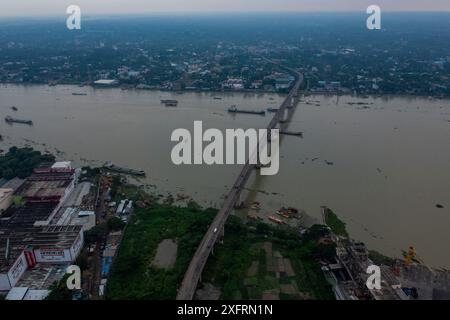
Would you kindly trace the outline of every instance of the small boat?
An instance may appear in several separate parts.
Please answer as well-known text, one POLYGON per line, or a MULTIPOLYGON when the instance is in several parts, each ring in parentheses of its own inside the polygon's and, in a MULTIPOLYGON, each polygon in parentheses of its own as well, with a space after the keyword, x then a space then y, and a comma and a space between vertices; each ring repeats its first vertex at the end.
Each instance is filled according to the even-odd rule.
POLYGON ((77 96, 85 96, 88 94, 86 93, 78 93, 74 92, 73 94, 72 92, 72 95, 77 96))
POLYGON ((31 125, 34 123, 30 120, 25 120, 12 118, 11 116, 7 116, 6 118, 5 116, 5 121, 8 123, 17 123, 31 125))
POLYGON ((285 218, 289 218, 288 219, 292 217, 286 212, 284 211, 277 210, 276 213, 277 214, 285 218))
POLYGON ((251 206, 251 209, 258 210, 262 209, 261 208, 261 206, 259 202, 253 202, 251 206))
POLYGON ((280 219, 274 216, 269 216, 268 218, 269 220, 278 224, 284 224, 284 222, 280 219))
POLYGON ((268 107, 267 110, 267 112, 272 113, 278 112, 279 109, 277 108, 268 107))
POLYGON ((13 106, 10 108, 14 111, 18 111, 18 108, 14 106, 13 106))
POLYGON ((222 98, 220 97, 215 96, 215 97, 212 98, 215 100, 222 100, 222 98))
POLYGON ((178 100, 174 100, 166 99, 165 100, 161 100, 161 104, 162 103, 167 107, 176 107, 178 104, 178 100))

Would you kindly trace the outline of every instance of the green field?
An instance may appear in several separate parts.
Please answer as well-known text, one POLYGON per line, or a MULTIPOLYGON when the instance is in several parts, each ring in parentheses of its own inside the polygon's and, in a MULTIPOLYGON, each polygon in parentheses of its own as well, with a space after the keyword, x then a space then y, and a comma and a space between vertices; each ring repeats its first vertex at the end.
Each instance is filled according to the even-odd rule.
POLYGON ((297 235, 289 230, 279 230, 273 227, 250 228, 244 225, 236 217, 231 217, 227 225, 223 244, 217 245, 214 255, 210 257, 202 277, 203 282, 209 282, 221 289, 221 299, 262 299, 264 293, 283 299, 335 299, 329 285, 323 275, 319 265, 313 257, 320 253, 314 241, 301 241, 297 235), (293 274, 280 273, 273 264, 277 259, 289 259, 293 274), (264 248, 265 244, 272 247, 273 255, 268 255, 264 248), (267 263, 272 264, 272 266, 268 268, 267 263), (276 258, 279 253, 280 257, 276 258))
POLYGON ((107 288, 107 299, 174 299, 179 285, 198 244, 217 211, 213 209, 202 210, 195 206, 184 208, 154 203, 151 208, 141 209, 136 209, 135 213, 127 228, 116 260, 113 266, 107 288), (159 243, 165 239, 173 239, 177 241, 178 247, 176 262, 174 267, 168 270, 155 268, 151 265, 159 243))

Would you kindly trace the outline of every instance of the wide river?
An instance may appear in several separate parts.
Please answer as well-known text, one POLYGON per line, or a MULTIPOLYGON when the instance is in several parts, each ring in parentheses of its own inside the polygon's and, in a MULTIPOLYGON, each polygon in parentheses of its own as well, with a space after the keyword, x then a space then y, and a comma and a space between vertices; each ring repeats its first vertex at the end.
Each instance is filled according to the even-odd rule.
MULTIPOLYGON (((292 206, 304 210, 311 220, 321 221, 320 205, 330 206, 345 222, 352 237, 365 242, 371 248, 392 256, 399 256, 412 244, 421 258, 431 265, 450 267, 450 120, 450 101, 400 97, 366 98, 315 95, 307 97, 298 106, 289 125, 289 131, 302 131, 305 137, 283 136, 280 154, 280 172, 274 176, 253 175, 247 186, 249 190, 246 202, 258 201, 262 203, 261 215, 266 218, 281 206, 292 206), (445 207, 437 209, 436 203, 445 207)), ((264 128, 268 123, 271 115, 262 116, 238 114, 234 116, 225 111, 232 104, 242 108, 264 109, 270 106, 277 107, 284 97, 274 94, 252 94, 174 93, 151 91, 81 88, 74 86, 30 86, 0 85, 0 118, 10 115, 17 118, 33 120, 34 126, 17 124, 9 125, 0 120, 1 150, 13 145, 30 145, 38 149, 55 153, 59 159, 73 160, 77 164, 101 164, 109 159, 117 165, 146 170, 146 184, 155 185, 159 193, 187 194, 203 205, 219 207, 240 169, 239 165, 207 166, 176 166, 171 163, 170 152, 175 143, 170 141, 171 132, 178 127, 193 130, 193 120, 202 120, 204 128, 264 128), (178 108, 166 108, 160 103, 160 99, 178 99, 178 108), (82 91, 86 96, 71 95, 82 91), (18 112, 12 111, 11 106, 17 106, 18 112)))

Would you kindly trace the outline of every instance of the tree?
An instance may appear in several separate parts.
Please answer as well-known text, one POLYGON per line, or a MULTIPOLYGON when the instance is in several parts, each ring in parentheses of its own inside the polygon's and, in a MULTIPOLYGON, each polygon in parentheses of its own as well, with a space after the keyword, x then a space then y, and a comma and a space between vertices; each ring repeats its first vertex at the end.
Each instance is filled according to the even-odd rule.
POLYGON ((72 293, 67 287, 66 281, 67 282, 68 275, 66 275, 58 282, 55 281, 50 287, 49 290, 51 290, 50 294, 46 297, 46 300, 72 300, 72 293))
POLYGON ((111 217, 107 222, 107 227, 109 231, 116 231, 121 230, 124 228, 125 224, 120 218, 116 217, 111 217))

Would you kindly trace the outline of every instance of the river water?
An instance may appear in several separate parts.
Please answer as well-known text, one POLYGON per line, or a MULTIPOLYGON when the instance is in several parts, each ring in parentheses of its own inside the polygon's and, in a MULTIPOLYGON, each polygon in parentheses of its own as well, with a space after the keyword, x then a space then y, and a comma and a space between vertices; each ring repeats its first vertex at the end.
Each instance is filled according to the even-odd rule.
MULTIPOLYGON (((303 131, 304 137, 284 136, 281 143, 279 173, 274 176, 253 175, 248 184, 247 203, 258 200, 262 206, 260 214, 266 218, 281 206, 292 206, 304 210, 311 221, 321 221, 320 205, 330 206, 345 222, 352 237, 365 242, 371 248, 389 255, 398 256, 411 245, 415 246, 418 255, 431 265, 450 267, 450 193, 450 101, 400 97, 365 98, 316 95, 305 97, 295 111, 289 126, 289 131, 303 131), (444 208, 437 208, 435 204, 442 204, 444 208)), ((269 123, 270 115, 229 115, 225 109, 234 104, 241 108, 264 109, 270 106, 277 107, 284 97, 274 94, 234 93, 171 93, 167 92, 82 88, 74 86, 30 86, 0 85, 0 115, 33 120, 33 127, 17 124, 9 125, 0 120, 1 150, 13 145, 28 145, 55 153, 59 159, 67 159, 79 164, 100 164, 109 160, 115 164, 147 171, 146 184, 155 185, 159 193, 187 194, 203 205, 219 207, 226 193, 241 169, 239 165, 207 166, 176 166, 171 163, 170 153, 173 146, 170 137, 173 129, 186 128, 192 132, 194 120, 202 120, 204 128, 263 128, 269 123), (166 108, 160 103, 160 99, 178 99, 178 108, 166 108), (87 96, 73 96, 72 92, 84 92, 87 96), (13 105, 19 109, 16 113, 11 109, 13 105)))

